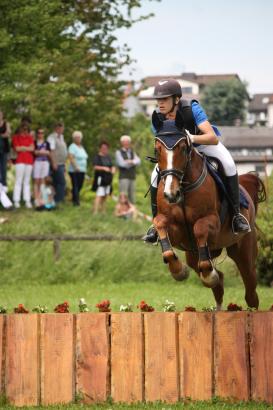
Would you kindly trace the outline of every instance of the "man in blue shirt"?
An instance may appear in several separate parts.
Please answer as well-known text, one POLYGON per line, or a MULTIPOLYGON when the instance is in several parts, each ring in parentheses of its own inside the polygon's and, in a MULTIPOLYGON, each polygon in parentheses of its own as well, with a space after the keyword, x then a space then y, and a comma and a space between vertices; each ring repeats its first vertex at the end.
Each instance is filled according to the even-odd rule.
MULTIPOLYGON (((226 178, 226 187, 233 205, 233 211, 232 228, 235 235, 241 232, 250 232, 250 227, 246 218, 240 213, 239 190, 239 185, 237 171, 233 158, 229 152, 219 140, 220 133, 216 126, 211 125, 205 112, 201 106, 197 101, 193 100, 190 104, 191 114, 191 119, 187 125, 190 129, 186 131, 193 144, 199 152, 204 153, 205 155, 217 158, 221 162, 226 178)), ((182 91, 179 82, 173 79, 165 79, 159 81, 154 90, 154 96, 157 100, 158 106, 158 111, 165 120, 175 120, 177 110, 182 110, 183 104, 181 99, 182 95, 182 91)), ((156 166, 152 174, 151 181, 151 194, 152 212, 154 218, 157 213, 157 190, 158 174, 156 166)), ((149 243, 157 243, 157 233, 154 227, 152 226, 142 240, 149 243)))

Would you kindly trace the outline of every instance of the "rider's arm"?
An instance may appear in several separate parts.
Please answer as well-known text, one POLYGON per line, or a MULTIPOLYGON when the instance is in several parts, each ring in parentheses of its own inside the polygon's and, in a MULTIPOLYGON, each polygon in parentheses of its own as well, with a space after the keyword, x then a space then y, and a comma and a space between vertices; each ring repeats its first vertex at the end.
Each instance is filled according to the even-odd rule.
POLYGON ((192 111, 193 115, 196 125, 201 132, 203 134, 191 136, 192 142, 199 144, 206 145, 217 145, 218 143, 218 139, 216 135, 212 126, 208 120, 208 118, 204 110, 199 103, 193 101, 192 106, 192 111))

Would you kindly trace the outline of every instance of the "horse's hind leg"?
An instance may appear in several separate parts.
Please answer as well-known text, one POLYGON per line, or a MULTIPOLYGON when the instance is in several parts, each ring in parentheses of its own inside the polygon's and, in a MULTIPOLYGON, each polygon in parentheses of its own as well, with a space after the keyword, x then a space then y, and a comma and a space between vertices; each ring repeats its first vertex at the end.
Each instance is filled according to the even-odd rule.
POLYGON ((254 308, 258 309, 259 301, 256 289, 257 284, 255 262, 256 264, 257 252, 258 252, 257 247, 256 233, 254 229, 251 233, 245 235, 240 242, 227 249, 228 256, 232 258, 236 264, 239 270, 243 280, 245 288, 245 299, 248 306, 254 308))
POLYGON ((175 280, 182 280, 188 278, 188 271, 186 266, 184 266, 174 252, 168 236, 167 229, 167 225, 168 221, 166 217, 162 214, 158 214, 154 219, 154 225, 156 228, 160 239, 160 243, 162 248, 162 254, 164 263, 167 263, 170 271, 175 280))
MULTIPOLYGON (((213 292, 216 303, 216 306, 217 310, 221 310, 223 301, 224 290, 224 286, 223 281, 224 276, 222 272, 218 270, 216 270, 219 277, 219 280, 216 286, 212 288, 212 292, 213 292)), ((200 276, 199 267, 199 260, 198 255, 195 254, 191 252, 186 252, 186 258, 188 267, 189 266, 196 271, 199 276, 200 276)), ((209 287, 211 286, 207 286, 204 282, 205 287, 209 287)))

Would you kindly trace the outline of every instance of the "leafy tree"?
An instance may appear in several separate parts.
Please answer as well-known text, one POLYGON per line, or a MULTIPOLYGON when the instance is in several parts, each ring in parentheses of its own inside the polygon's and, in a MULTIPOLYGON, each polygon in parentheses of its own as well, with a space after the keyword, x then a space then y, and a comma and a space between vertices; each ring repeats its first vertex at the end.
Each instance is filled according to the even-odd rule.
POLYGON ((220 125, 234 125, 237 119, 244 122, 246 110, 246 103, 248 99, 248 95, 246 87, 247 85, 238 80, 230 80, 228 81, 218 82, 205 88, 202 99, 202 103, 206 111, 211 122, 220 125))
POLYGON ((14 125, 21 115, 27 114, 32 117, 34 126, 39 124, 51 128, 54 122, 61 119, 65 122, 67 132, 77 128, 83 130, 87 147, 91 151, 97 148, 96 143, 101 137, 111 140, 120 135, 123 122, 122 115, 122 82, 117 80, 122 67, 130 63, 129 48, 125 45, 120 48, 116 47, 116 29, 131 27, 134 23, 150 16, 142 16, 137 19, 132 18, 132 11, 141 7, 142 0, 12 0, 1 0, 0 23, 0 105, 14 125))

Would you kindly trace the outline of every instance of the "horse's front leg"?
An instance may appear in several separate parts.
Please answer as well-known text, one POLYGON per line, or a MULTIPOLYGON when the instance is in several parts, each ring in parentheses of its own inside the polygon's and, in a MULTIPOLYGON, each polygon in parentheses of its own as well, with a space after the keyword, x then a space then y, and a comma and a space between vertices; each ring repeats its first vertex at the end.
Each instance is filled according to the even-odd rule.
POLYGON ((212 288, 218 285, 219 281, 219 276, 217 272, 214 268, 212 262, 208 245, 208 241, 209 237, 213 237, 219 232, 220 228, 220 222, 218 216, 213 214, 199 219, 194 225, 193 229, 195 238, 197 243, 199 256, 198 267, 200 277, 205 286, 212 288))
POLYGON ((169 269, 173 277, 177 280, 182 280, 188 278, 188 271, 187 267, 182 264, 180 260, 175 253, 173 249, 169 239, 167 230, 168 222, 167 218, 162 214, 158 214, 153 221, 154 225, 157 230, 160 240, 162 251, 163 261, 169 265, 169 269))

